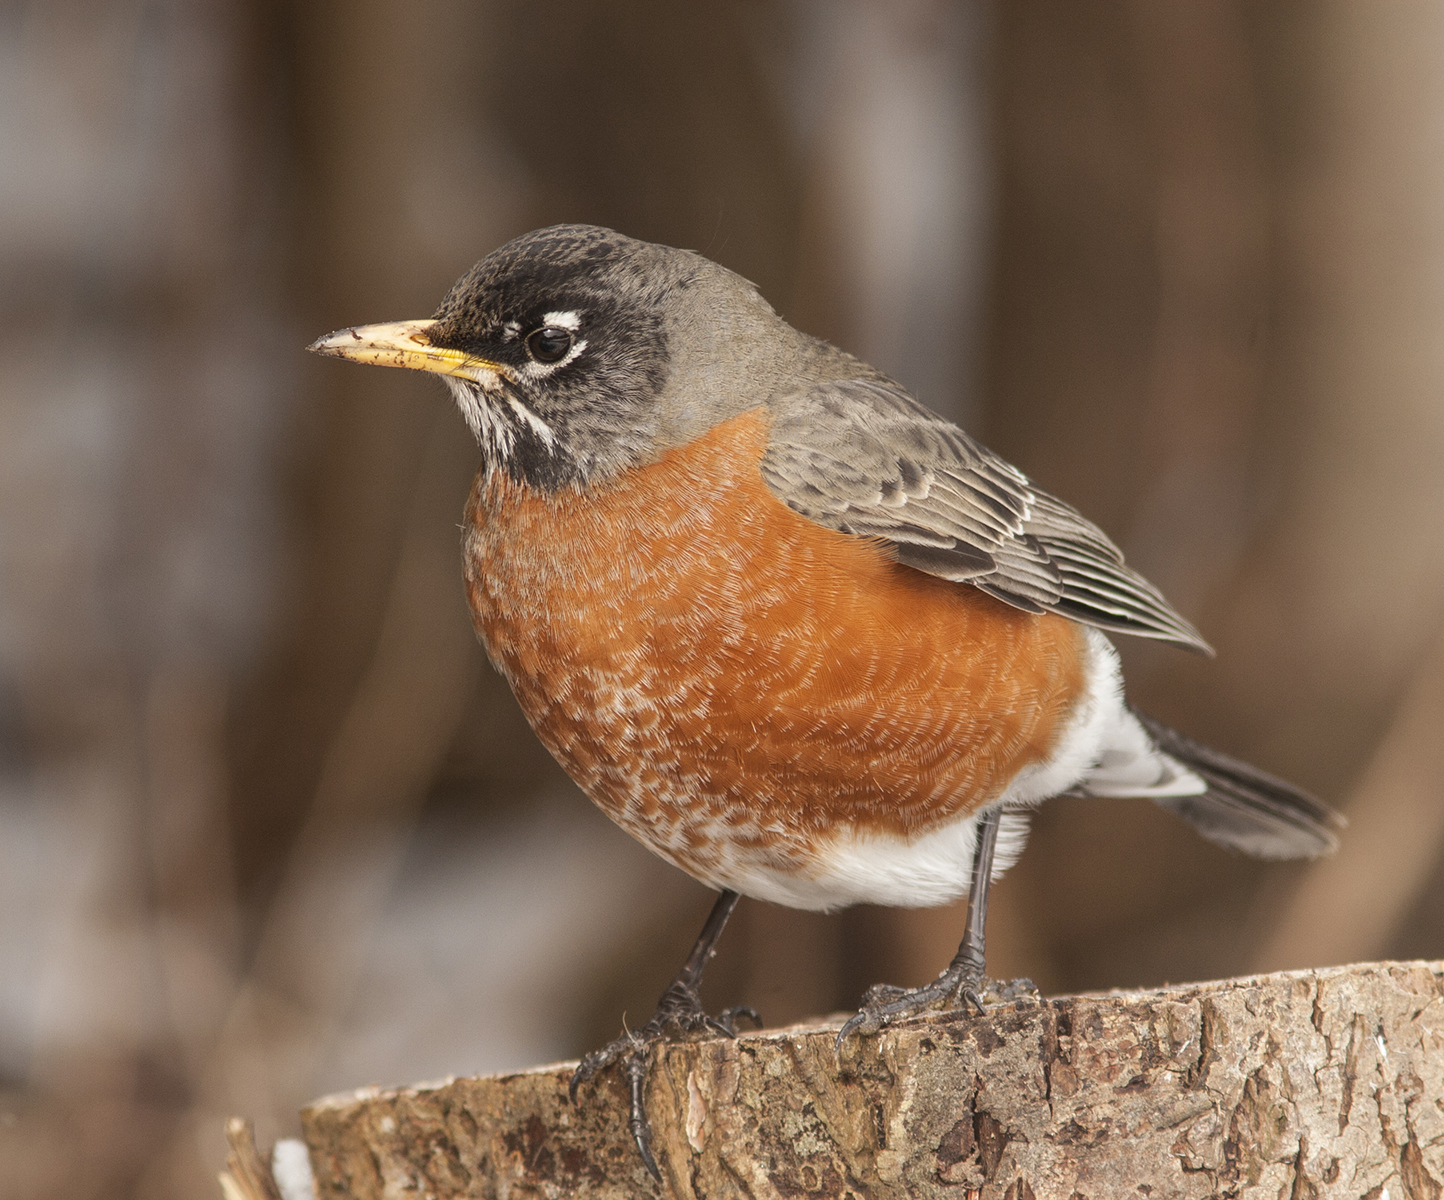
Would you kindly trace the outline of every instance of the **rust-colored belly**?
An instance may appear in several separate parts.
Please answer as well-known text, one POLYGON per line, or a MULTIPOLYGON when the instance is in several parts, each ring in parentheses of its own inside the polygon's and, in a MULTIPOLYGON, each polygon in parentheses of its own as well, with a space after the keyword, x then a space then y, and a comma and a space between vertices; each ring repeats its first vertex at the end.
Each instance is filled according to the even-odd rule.
POLYGON ((733 419, 693 442, 592 492, 533 493, 498 473, 478 480, 469 503, 465 558, 468 593, 477 631, 541 739, 591 798, 629 832, 704 882, 726 885, 726 863, 749 858, 776 870, 805 869, 820 842, 843 830, 907 836, 928 831, 998 796, 1020 769, 1048 758, 1083 686, 1081 631, 1065 618, 1024 614, 975 590, 899 566, 874 542, 824 529, 774 499, 757 470, 768 432, 759 410, 733 419))

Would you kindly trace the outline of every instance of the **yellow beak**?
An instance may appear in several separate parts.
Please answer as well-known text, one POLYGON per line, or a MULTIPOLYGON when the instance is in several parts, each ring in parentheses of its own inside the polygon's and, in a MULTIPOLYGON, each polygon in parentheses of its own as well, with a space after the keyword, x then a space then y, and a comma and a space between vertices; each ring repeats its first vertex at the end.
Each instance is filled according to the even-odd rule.
POLYGON ((307 348, 311 352, 363 363, 425 371, 482 382, 510 373, 501 364, 469 355, 461 351, 433 346, 427 332, 436 323, 430 319, 350 327, 320 338, 307 348))

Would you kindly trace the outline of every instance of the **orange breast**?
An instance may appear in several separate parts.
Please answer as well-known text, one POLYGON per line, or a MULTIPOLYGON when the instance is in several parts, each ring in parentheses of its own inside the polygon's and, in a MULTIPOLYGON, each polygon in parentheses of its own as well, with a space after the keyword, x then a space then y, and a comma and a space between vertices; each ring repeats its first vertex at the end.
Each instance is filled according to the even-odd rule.
POLYGON ((977 591, 897 565, 876 542, 825 530, 774 499, 757 470, 767 439, 766 414, 755 410, 592 492, 531 493, 499 472, 478 480, 469 503, 465 553, 468 593, 477 630, 542 740, 593 800, 633 834, 702 880, 721 885, 719 862, 739 854, 764 856, 773 869, 805 868, 819 838, 845 829, 905 835, 925 832, 998 796, 1021 768, 1047 758, 1083 686, 1081 630, 1065 618, 1022 613, 977 591))

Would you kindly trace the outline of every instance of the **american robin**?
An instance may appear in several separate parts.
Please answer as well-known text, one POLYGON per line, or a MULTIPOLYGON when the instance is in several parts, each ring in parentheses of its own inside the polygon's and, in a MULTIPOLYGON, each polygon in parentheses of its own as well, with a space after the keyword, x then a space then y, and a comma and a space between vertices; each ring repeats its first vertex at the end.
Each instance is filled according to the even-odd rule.
POLYGON ((697 998, 700 976, 739 894, 815 911, 859 903, 929 907, 970 894, 964 941, 937 982, 912 991, 876 986, 838 1039, 931 1007, 981 1002, 987 886, 1022 850, 1027 809, 1056 794, 1154 798, 1217 843, 1264 858, 1315 856, 1335 848, 1335 813, 1290 785, 1190 741, 1127 706, 1109 633, 1135 634, 1212 652, 1098 528, 864 362, 785 323, 748 281, 694 253, 636 241, 604 228, 570 225, 537 230, 498 248, 456 283, 431 319, 342 329, 310 349, 355 361, 424 370, 441 376, 480 445, 483 459, 466 510, 462 560, 475 629, 542 741, 594 802, 643 844, 721 894, 690 957, 646 1026, 582 1060, 571 1090, 620 1060, 631 1092, 633 1138, 654 1176, 644 1102, 646 1067, 655 1041, 711 1029, 733 1035, 743 1008, 709 1018, 697 998))

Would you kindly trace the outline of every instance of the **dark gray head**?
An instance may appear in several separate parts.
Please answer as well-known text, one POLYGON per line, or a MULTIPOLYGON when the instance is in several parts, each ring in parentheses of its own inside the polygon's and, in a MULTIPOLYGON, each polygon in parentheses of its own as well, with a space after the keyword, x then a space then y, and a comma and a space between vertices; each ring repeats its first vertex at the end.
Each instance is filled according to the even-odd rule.
POLYGON ((343 330, 316 343, 311 349, 357 360, 433 371, 443 377, 492 466, 531 486, 548 490, 587 483, 652 458, 738 412, 763 403, 797 359, 800 336, 776 316, 750 283, 694 253, 638 241, 599 227, 563 224, 523 235, 485 257, 452 288, 431 320, 343 330))

